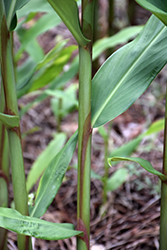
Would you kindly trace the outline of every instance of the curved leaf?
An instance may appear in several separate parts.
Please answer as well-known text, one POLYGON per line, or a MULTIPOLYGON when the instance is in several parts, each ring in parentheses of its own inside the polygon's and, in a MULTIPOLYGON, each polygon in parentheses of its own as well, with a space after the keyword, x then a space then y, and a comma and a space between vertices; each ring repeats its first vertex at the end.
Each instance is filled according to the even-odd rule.
POLYGON ((165 124, 165 120, 163 119, 159 119, 161 120, 158 120, 152 123, 150 127, 148 129, 143 135, 143 136, 147 136, 152 134, 155 133, 159 132, 164 129, 165 124))
POLYGON ((49 57, 45 59, 41 62, 41 66, 40 64, 37 65, 37 69, 38 71, 32 78, 30 82, 31 88, 30 86, 29 92, 40 89, 48 84, 62 72, 64 65, 68 62, 71 57, 73 51, 76 50, 76 46, 74 45, 70 45, 72 46, 67 47, 56 53, 56 49, 53 54, 53 55, 49 53, 47 56, 49 57))
POLYGON ((10 29, 11 30, 12 30, 16 27, 17 23, 16 11, 23 7, 28 1, 29 3, 29 0, 4 0, 5 10, 6 12, 7 24, 10 29))
POLYGON ((17 116, 9 115, 1 113, 0 114, 0 121, 4 124, 7 129, 9 128, 10 129, 16 127, 20 126, 19 125, 19 117, 17 116))
POLYGON ((43 87, 48 84, 52 83, 63 70, 64 65, 68 62, 71 56, 73 51, 76 50, 76 45, 72 45, 68 47, 64 48, 65 45, 67 41, 62 41, 56 45, 44 58, 41 62, 37 63, 34 63, 32 59, 28 60, 30 62, 25 62, 25 68, 23 64, 18 72, 17 97, 19 98, 23 95, 43 87), (26 74, 26 76, 23 76, 24 72, 25 72, 27 67, 29 67, 29 73, 26 74), (32 61, 32 66, 31 64, 32 61))
POLYGON ((131 26, 133 27, 128 27, 123 29, 116 34, 110 37, 103 38, 95 42, 93 46, 93 51, 92 56, 93 54, 93 60, 94 60, 104 51, 109 48, 111 48, 120 44, 126 43, 131 39, 135 37, 141 30, 143 26, 131 26))
POLYGON ((77 131, 69 140, 64 147, 55 157, 51 162, 45 171, 40 181, 38 189, 34 207, 32 207, 31 212, 31 216, 36 217, 41 217, 46 211, 51 202, 52 202, 60 187, 64 176, 71 160, 76 146, 78 134, 77 131))
POLYGON ((23 51, 27 49, 28 46, 31 46, 32 41, 36 40, 38 36, 42 34, 48 30, 58 25, 61 21, 60 17, 54 13, 48 13, 44 15, 43 15, 36 21, 34 25, 27 30, 28 29, 23 29, 23 27, 21 27, 17 29, 17 33, 21 42, 21 45, 15 56, 16 60, 18 60, 23 51))
POLYGON ((78 8, 77 4, 75 0, 47 0, 51 5, 53 8, 61 18, 74 37, 78 43, 79 45, 84 46, 90 41, 84 37, 81 30, 80 26, 79 17, 78 8))
POLYGON ((164 128, 164 119, 159 119, 161 120, 156 121, 153 123, 151 125, 146 132, 145 132, 141 134, 137 137, 132 140, 113 150, 112 151, 110 155, 110 157, 114 157, 114 155, 128 157, 130 155, 135 151, 137 147, 145 136, 148 136, 154 133, 156 133, 162 131, 164 128))
POLYGON ((37 238, 48 240, 56 240, 69 238, 76 235, 82 234, 82 232, 74 230, 74 226, 71 224, 67 223, 54 223, 45 221, 40 219, 22 215, 17 211, 13 209, 7 208, 0 208, 0 227, 2 227, 20 234, 23 234, 37 238))
POLYGON ((27 178, 27 192, 29 192, 33 186, 35 184, 42 174, 52 160, 57 154, 60 150, 65 142, 66 138, 66 135, 63 133, 59 133, 61 134, 57 134, 54 139, 53 139, 42 153, 41 153, 32 166, 27 178))
POLYGON ((147 160, 137 157, 119 157, 115 156, 115 157, 110 158, 109 157, 108 162, 111 167, 112 163, 112 162, 121 161, 130 161, 135 162, 141 165, 144 169, 153 174, 158 176, 162 181, 166 181, 167 180, 167 176, 166 176, 162 173, 154 169, 150 162, 147 161, 147 160))
POLYGON ((144 8, 148 10, 158 17, 166 26, 167 24, 167 6, 166 1, 162 0, 137 0, 135 1, 139 4, 144 8))
POLYGON ((98 127, 113 119, 122 113, 132 105, 136 99, 140 97, 163 67, 167 62, 167 29, 162 22, 161 22, 154 16, 152 16, 141 32, 134 41, 126 45, 114 53, 101 67, 92 80, 92 127, 98 127))

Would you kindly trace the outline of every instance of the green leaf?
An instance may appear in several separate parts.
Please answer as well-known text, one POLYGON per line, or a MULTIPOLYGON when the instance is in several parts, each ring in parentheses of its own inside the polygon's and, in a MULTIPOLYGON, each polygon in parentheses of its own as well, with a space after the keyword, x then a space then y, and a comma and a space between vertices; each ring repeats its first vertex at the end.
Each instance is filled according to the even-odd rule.
POLYGON ((108 137, 109 137, 107 132, 103 126, 102 126, 98 128, 98 131, 100 135, 101 135, 104 140, 104 141, 108 141, 108 137))
POLYGON ((47 13, 37 20, 33 26, 29 29, 23 29, 22 25, 18 30, 17 28, 17 33, 21 42, 21 45, 18 51, 15 56, 16 58, 16 60, 18 60, 21 54, 26 48, 29 44, 29 47, 33 41, 33 40, 37 39, 37 37, 45 32, 50 29, 58 25, 61 21, 61 20, 58 15, 57 15, 54 13, 47 13))
POLYGON ((113 157, 114 155, 127 157, 128 156, 132 154, 136 149, 137 147, 140 143, 142 139, 146 136, 150 136, 151 134, 159 132, 164 129, 164 119, 159 119, 161 120, 156 121, 153 123, 151 125, 146 132, 145 132, 134 139, 123 145, 118 148, 115 149, 111 152, 110 157, 113 157))
POLYGON ((61 117, 65 117, 67 115, 75 109, 78 109, 78 101, 76 98, 76 92, 78 88, 78 85, 76 84, 71 84, 67 89, 63 90, 47 90, 43 92, 51 96, 56 97, 51 99, 51 107, 55 117, 56 117, 57 120, 58 115, 61 115, 61 117), (60 103, 60 99, 61 101, 61 106, 60 103))
POLYGON ((35 39, 30 42, 32 43, 28 43, 28 44, 25 49, 25 50, 34 60, 34 61, 38 63, 39 61, 43 60, 44 56, 44 52, 42 48, 36 39, 35 39))
POLYGON ((16 74, 17 86, 16 84, 17 93, 18 95, 19 90, 23 88, 28 83, 32 77, 35 71, 36 66, 36 62, 34 61, 32 57, 29 57, 26 61, 19 66, 18 66, 16 70, 16 74))
POLYGON ((60 51, 61 52, 55 50, 55 51, 52 56, 51 53, 49 58, 44 59, 44 61, 37 65, 37 71, 39 68, 39 71, 35 74, 31 80, 31 87, 29 90, 29 92, 40 89, 50 83, 56 77, 62 72, 64 65, 68 62, 71 57, 73 51, 76 50, 76 46, 75 45, 71 45, 71 46, 65 48, 60 51), (48 62, 49 60, 49 64, 48 62))
POLYGON ((77 131, 69 140, 64 147, 55 157, 51 162, 45 171, 40 181, 39 186, 37 191, 37 195, 35 201, 35 205, 36 206, 32 207, 31 216, 36 217, 41 217, 46 211, 49 205, 50 205, 58 191, 61 185, 62 181, 73 155, 76 146, 78 134, 77 135, 77 131))
POLYGON ((32 166, 27 178, 27 192, 29 192, 33 186, 35 184, 42 174, 52 160, 58 153, 61 149, 66 140, 66 136, 64 133, 60 133, 55 136, 55 137, 49 144, 43 152, 41 153, 32 166))
POLYGON ((127 169, 123 168, 119 169, 107 180, 107 187, 106 185, 107 191, 113 191, 117 189, 126 181, 128 177, 128 173, 127 169))
POLYGON ((167 180, 167 176, 166 176, 160 172, 154 169, 150 162, 147 161, 147 160, 137 157, 119 157, 115 156, 113 157, 108 159, 108 162, 111 167, 112 163, 112 162, 123 161, 128 161, 135 162, 141 165, 144 169, 153 174, 158 176, 162 181, 166 181, 167 180))
MULTIPOLYGON (((62 41, 56 45, 44 58, 42 61, 37 64, 33 62, 31 66, 30 62, 34 60, 28 59, 29 63, 27 65, 29 69, 28 73, 23 76, 23 81, 21 77, 18 78, 19 83, 17 85, 17 97, 19 98, 23 95, 28 93, 39 89, 50 83, 52 84, 52 81, 55 81, 55 79, 63 70, 64 65, 68 62, 71 57, 72 52, 78 47, 76 45, 72 45, 68 47, 64 48, 64 47, 67 42, 68 41, 62 41)), ((23 75, 26 70, 26 66, 25 64, 25 67, 21 67, 21 69, 20 74, 23 75)), ((19 77, 19 73, 18 71, 18 75, 19 77)))
POLYGON ((0 121, 4 124, 7 129, 13 129, 11 128, 18 127, 19 125, 19 117, 17 116, 9 115, 1 113, 0 114, 0 121))
MULTIPOLYGON (((62 74, 58 75, 57 77, 53 79, 49 85, 48 89, 52 90, 59 87, 62 87, 68 82, 77 74, 78 70, 79 63, 78 56, 76 56, 71 63, 69 69, 66 71, 64 71, 64 68, 62 74)), ((39 96, 32 102, 28 103, 25 107, 21 109, 20 114, 21 117, 24 113, 26 113, 28 109, 32 107, 33 105, 38 103, 42 101, 48 97, 48 95, 44 94, 43 94, 39 96)), ((18 92, 18 97, 20 96, 18 92)), ((23 84, 24 86, 24 83, 23 84)))
POLYGON ((40 219, 22 215, 17 211, 13 209, 7 208, 0 208, 0 227, 2 227, 20 234, 23 234, 37 238, 48 240, 56 240, 69 238, 76 235, 80 235, 82 232, 74 230, 74 226, 72 224, 66 223, 54 223, 45 221, 40 219))
POLYGON ((159 132, 164 129, 165 122, 164 119, 159 119, 161 120, 156 121, 153 123, 151 125, 147 131, 143 134, 143 136, 147 136, 152 134, 155 133, 159 132))
POLYGON ((78 8, 77 4, 75 0, 47 0, 51 5, 53 8, 61 18, 74 37, 78 43, 79 45, 84 46, 90 41, 84 37, 81 30, 80 26, 79 17, 78 8))
MULTIPOLYGON (((22 95, 29 92, 27 91, 30 89, 31 85, 34 80, 30 81, 35 73, 37 72, 35 71, 41 70, 46 71, 47 67, 51 66, 54 62, 54 60, 58 59, 62 52, 67 42, 67 40, 62 40, 64 41, 59 42, 54 48, 39 61, 34 61, 34 59, 30 56, 21 66, 17 67, 16 75, 17 81, 17 95, 18 99, 22 95)), ((26 44, 27 47, 30 44, 26 44)))
POLYGON ((141 135, 136 138, 130 141, 129 142, 124 144, 118 148, 115 149, 111 152, 110 157, 112 157, 116 155, 119 156, 123 156, 125 157, 130 155, 135 151, 137 147, 140 143, 142 139, 145 136, 141 135))
POLYGON ((18 18, 24 17, 30 14, 31 13, 36 13, 41 12, 46 13, 50 12, 55 13, 53 9, 50 5, 46 0, 32 0, 30 1, 22 8, 18 11, 18 18))
POLYGON ((141 30, 143 26, 131 26, 133 27, 128 27, 123 29, 116 34, 110 37, 103 38, 95 42, 93 46, 93 60, 94 60, 104 51, 108 49, 116 46, 120 44, 123 44, 127 42, 131 39, 135 37, 141 30))
POLYGON ((166 25, 167 25, 167 5, 166 1, 162 0, 136 0, 136 2, 142 6, 144 8, 148 10, 154 14, 156 16, 166 25))
POLYGON ((4 0, 5 10, 6 12, 7 24, 11 31, 16 27, 17 23, 16 11, 23 7, 29 0, 4 0))
POLYGON ((134 41, 126 45, 114 53, 101 67, 92 80, 92 125, 94 128, 102 125, 113 119, 124 112, 126 110, 134 103, 136 99, 140 97, 166 63, 167 61, 167 28, 154 16, 152 16, 147 23, 141 32, 134 41))

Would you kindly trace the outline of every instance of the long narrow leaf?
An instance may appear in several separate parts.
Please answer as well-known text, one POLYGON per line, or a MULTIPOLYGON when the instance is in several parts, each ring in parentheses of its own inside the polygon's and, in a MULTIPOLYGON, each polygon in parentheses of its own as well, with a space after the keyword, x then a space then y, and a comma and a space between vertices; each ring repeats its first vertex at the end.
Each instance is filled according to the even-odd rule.
POLYGON ((27 6, 25 6, 18 11, 18 18, 24 17, 30 14, 31 13, 37 13, 41 12, 46 13, 50 12, 55 13, 53 9, 50 5, 46 0, 33 0, 29 1, 26 5, 27 6))
POLYGON ((81 30, 80 26, 79 17, 78 8, 77 4, 75 0, 47 0, 51 5, 53 8, 61 18, 74 37, 78 43, 79 45, 84 46, 90 41, 84 37, 81 30))
POLYGON ((16 27, 17 22, 16 11, 23 7, 29 0, 5 0, 4 2, 6 14, 7 21, 8 27, 9 27, 11 31, 12 30, 16 27))
POLYGON ((162 0, 136 0, 136 2, 142 6, 144 8, 148 10, 158 17, 166 26, 167 24, 167 5, 166 1, 162 0))
POLYGON ((67 223, 55 223, 49 222, 36 218, 21 215, 20 213, 13 209, 7 208, 0 208, 0 227, 2 227, 20 234, 23 234, 37 238, 48 240, 56 240, 69 238, 73 236, 81 234, 82 232, 74 230, 74 226, 71 224, 67 223))
POLYGON ((157 133, 163 130, 164 128, 164 119, 160 119, 160 120, 154 122, 148 129, 148 130, 134 139, 124 144, 118 148, 115 149, 111 152, 110 157, 119 156, 127 157, 129 156, 135 151, 137 147, 145 136, 150 136, 152 134, 157 133))
POLYGON ((18 29, 17 28, 17 33, 21 42, 21 45, 19 49, 16 54, 16 59, 18 59, 20 55, 26 48, 34 39, 37 39, 37 37, 47 31, 47 30, 52 28, 58 25, 61 21, 61 20, 58 15, 55 14, 57 13, 48 13, 44 15, 38 20, 36 22, 30 29, 26 30, 21 27, 18 29))
POLYGON ((120 157, 114 156, 116 157, 109 158, 108 161, 109 165, 112 165, 112 162, 121 161, 130 161, 135 162, 141 165, 144 169, 153 174, 158 176, 162 181, 166 181, 167 180, 167 176, 166 176, 162 173, 154 169, 150 162, 147 161, 147 160, 137 157, 120 157))
POLYGON ((135 37, 141 30, 143 26, 131 26, 133 27, 128 27, 123 29, 116 34, 110 37, 107 37, 99 40, 94 43, 93 50, 93 60, 94 60, 104 51, 109 48, 111 48, 120 44, 122 44, 126 43, 131 39, 135 37))
POLYGON ((122 113, 132 105, 136 99, 140 97, 163 67, 167 62, 167 29, 165 25, 154 16, 152 16, 141 32, 134 41, 126 45, 113 54, 102 66, 96 74, 92 82, 92 127, 98 127, 113 119, 122 113))
POLYGON ((42 174, 52 160, 61 149, 66 139, 66 135, 63 133, 61 133, 55 136, 55 137, 49 144, 46 148, 39 156, 32 166, 27 178, 27 192, 29 192, 33 186, 35 184, 42 174))
POLYGON ((31 216, 36 217, 41 217, 46 211, 48 207, 54 198, 58 191, 69 164, 71 160, 76 146, 78 134, 77 135, 77 131, 69 140, 62 150, 61 150, 51 162, 45 171, 40 181, 39 186, 37 191, 37 195, 35 201, 35 205, 36 206, 32 207, 31 213, 31 216))

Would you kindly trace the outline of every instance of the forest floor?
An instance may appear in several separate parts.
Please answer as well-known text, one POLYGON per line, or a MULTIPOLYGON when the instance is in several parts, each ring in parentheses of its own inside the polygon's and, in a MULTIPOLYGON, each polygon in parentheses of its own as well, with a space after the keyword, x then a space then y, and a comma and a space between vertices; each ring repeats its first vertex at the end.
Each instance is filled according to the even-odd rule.
MULTIPOLYGON (((103 193, 103 186, 100 180, 91 178, 91 220, 90 224, 91 238, 91 250, 128 250, 159 250, 159 244, 160 201, 160 183, 158 178, 148 173, 136 164, 121 163, 116 165, 109 169, 109 177, 119 168, 126 168, 128 171, 128 177, 124 184, 112 192, 108 192, 106 203, 103 203, 102 195, 103 193)), ((116 148, 135 138, 147 129, 151 123, 164 117, 165 107, 165 93, 167 74, 167 68, 164 68, 145 93, 128 110, 113 121, 112 125, 108 123, 105 127, 109 134, 108 149, 108 156, 116 148)), ((40 129, 24 138, 23 145, 26 175, 37 157, 43 151, 50 141, 57 128, 56 120, 51 109, 50 97, 43 102, 28 111, 23 117, 21 123, 22 133, 36 126, 40 129)), ((53 222, 64 222, 76 224, 77 202, 77 170, 71 167, 67 172, 58 193, 42 219, 53 222)), ((157 170, 161 171, 162 166, 163 144, 163 130, 157 134, 143 138, 133 155, 145 158, 150 161, 157 170)), ((104 173, 104 141, 96 128, 93 132, 92 143, 92 169, 98 174, 102 176, 104 173)), ((37 239, 34 240, 35 250, 76 250, 76 238, 71 238, 63 241, 48 241, 37 239)), ((61 131, 67 134, 68 138, 74 133, 77 128, 77 110, 63 118, 61 125, 61 131)), ((16 239, 16 235, 10 232, 8 244, 9 249, 17 249, 15 245, 16 239)), ((137 16, 142 16, 148 20, 147 14, 138 7, 137 12, 137 16)), ((29 99, 29 96, 19 100, 19 105, 25 104, 29 99)), ((77 162, 77 149, 71 163, 74 166, 77 162)), ((10 189, 10 195, 11 201, 13 196, 11 186, 10 189)), ((62 31, 65 37, 66 32, 62 31)))

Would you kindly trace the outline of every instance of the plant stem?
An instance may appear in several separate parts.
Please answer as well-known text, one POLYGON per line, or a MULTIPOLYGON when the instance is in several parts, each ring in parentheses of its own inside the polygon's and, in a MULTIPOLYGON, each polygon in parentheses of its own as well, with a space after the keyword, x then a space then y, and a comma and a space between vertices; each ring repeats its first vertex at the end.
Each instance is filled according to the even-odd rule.
MULTIPOLYGON (((167 249, 167 242, 166 238, 167 226, 167 182, 162 182, 161 189, 161 207, 160 224, 160 250, 164 250, 167 249)), ((164 144, 163 161, 163 168, 162 172, 167 176, 167 89, 166 92, 166 99, 165 116, 165 121, 164 138, 164 144)))
MULTIPOLYGON (((7 132, 4 125, 0 122, 0 207, 8 207, 8 193, 9 173, 9 162, 8 145, 8 141, 7 132)), ((7 230, 2 228, 0 228, 0 249, 5 250, 7 249, 7 230)), ((0 112, 4 113, 4 93, 3 88, 1 85, 0 98, 0 112)))
POLYGON ((108 5, 109 3, 109 7, 108 22, 108 35, 109 37, 113 35, 115 32, 113 28, 114 16, 114 1, 116 0, 109 0, 108 5))
POLYGON ((127 12, 129 20, 131 25, 135 25, 135 13, 136 5, 137 5, 135 1, 133 0, 128 0, 128 8, 127 12))
POLYGON ((79 66, 79 117, 78 151, 78 185, 77 224, 77 229, 84 232, 84 238, 77 238, 77 250, 90 250, 90 245, 89 241, 90 239, 90 181, 91 159, 91 136, 92 132, 91 123, 91 89, 92 67, 92 44, 93 24, 94 6, 95 0, 82 0, 82 29, 84 36, 90 40, 86 47, 79 47, 79 59, 80 57, 79 66))
POLYGON ((108 136, 103 138, 104 140, 104 169, 105 171, 103 179, 103 203, 104 205, 107 201, 107 182, 109 173, 108 158, 108 142, 109 136, 107 135, 108 136))
POLYGON ((61 131, 61 127, 62 115, 62 106, 63 102, 62 98, 59 98, 58 101, 58 108, 57 123, 57 130, 60 134, 61 131))
MULTIPOLYGON (((115 34, 116 32, 116 31, 113 25, 114 19, 114 12, 115 0, 108 0, 109 7, 108 14, 108 35, 109 37, 115 34)), ((109 48, 107 51, 107 55, 106 55, 107 57, 111 55, 114 51, 114 48, 109 48)))
MULTIPOLYGON (((12 52, 12 36, 7 27, 5 12, 3 0, 0 0, 0 58, 1 66, 2 82, 4 91, 5 101, 5 113, 10 115, 19 116, 18 109, 16 93, 15 82, 15 78, 13 61, 12 52)), ((17 211, 18 211, 23 215, 28 215, 28 207, 26 186, 24 168, 22 149, 21 144, 20 127, 16 127, 8 130, 9 146, 10 152, 10 156, 12 172, 12 180, 13 186, 15 207, 17 211)), ((18 246, 20 250, 26 250, 31 249, 31 244, 29 244, 29 237, 22 235, 18 235, 18 246)))

